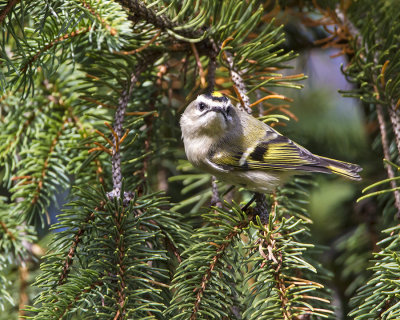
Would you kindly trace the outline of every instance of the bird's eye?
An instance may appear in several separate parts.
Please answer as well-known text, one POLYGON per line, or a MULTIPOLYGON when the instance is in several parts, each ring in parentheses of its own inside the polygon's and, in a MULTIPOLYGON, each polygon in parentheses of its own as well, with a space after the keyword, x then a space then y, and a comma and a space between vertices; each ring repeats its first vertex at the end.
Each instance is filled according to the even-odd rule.
POLYGON ((205 103, 201 102, 200 102, 198 106, 199 111, 202 111, 206 109, 207 107, 205 103))

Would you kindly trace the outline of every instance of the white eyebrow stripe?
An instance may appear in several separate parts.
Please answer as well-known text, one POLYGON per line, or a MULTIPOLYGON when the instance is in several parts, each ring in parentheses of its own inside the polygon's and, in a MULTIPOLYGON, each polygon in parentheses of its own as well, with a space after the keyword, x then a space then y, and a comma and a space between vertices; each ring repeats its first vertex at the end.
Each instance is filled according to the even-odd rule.
POLYGON ((204 102, 202 103, 204 103, 208 106, 212 107, 210 108, 217 107, 221 107, 226 105, 226 103, 221 101, 222 102, 217 102, 206 97, 202 95, 201 95, 196 99, 198 103, 204 102))

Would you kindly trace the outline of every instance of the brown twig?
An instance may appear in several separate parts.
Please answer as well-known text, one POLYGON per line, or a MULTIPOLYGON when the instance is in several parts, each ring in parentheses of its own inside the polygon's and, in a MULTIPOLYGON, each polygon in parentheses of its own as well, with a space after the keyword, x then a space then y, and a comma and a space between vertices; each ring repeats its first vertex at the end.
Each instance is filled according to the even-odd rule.
POLYGON ((218 187, 216 181, 217 180, 215 176, 212 176, 211 179, 212 192, 211 203, 212 206, 215 206, 219 208, 222 208, 222 203, 220 197, 219 198, 218 187))
MULTIPOLYGON (((93 97, 80 96, 79 98, 86 101, 91 102, 106 108, 110 109, 114 109, 118 108, 116 106, 107 104, 100 101, 92 98, 93 97)), ((90 78, 93 78, 89 76, 91 75, 85 75, 90 78)), ((97 80, 96 78, 95 80, 97 80)))
POLYGON ((0 225, 2 229, 3 229, 5 234, 13 241, 17 239, 16 238, 15 235, 11 232, 3 221, 0 221, 0 225))
POLYGON ((10 0, 6 3, 8 4, 4 7, 0 13, 0 26, 8 14, 12 9, 14 6, 20 2, 20 0, 10 0))
POLYGON ((217 245, 216 254, 213 258, 206 272, 203 277, 199 288, 196 289, 197 291, 196 299, 190 320, 194 320, 197 319, 197 313, 199 309, 202 298, 208 282, 210 280, 212 272, 216 266, 219 260, 224 253, 227 248, 231 243, 232 239, 242 232, 242 229, 248 226, 253 217, 252 215, 248 215, 248 219, 239 223, 238 225, 234 227, 234 231, 230 232, 225 238, 225 240, 222 245, 217 245))
POLYGON ((125 213, 123 208, 121 212, 116 211, 114 218, 114 222, 116 227, 116 237, 115 239, 117 248, 118 256, 117 269, 118 267, 118 278, 119 278, 117 290, 118 300, 119 307, 114 318, 112 319, 116 320, 119 319, 123 319, 125 315, 125 311, 126 294, 125 290, 126 288, 125 275, 126 267, 124 262, 125 258, 125 252, 124 231, 122 227, 122 221, 125 213))
POLYGON ((54 46, 61 42, 65 40, 70 39, 79 35, 85 34, 91 30, 90 26, 86 27, 84 27, 80 29, 74 31, 68 34, 66 34, 54 40, 45 46, 38 52, 27 61, 20 69, 22 73, 25 73, 27 70, 40 56, 42 54, 54 46))
POLYGON ((203 67, 201 63, 199 54, 194 43, 190 43, 191 47, 195 57, 197 67, 198 67, 200 79, 201 87, 204 88, 206 87, 206 82, 205 75, 203 67))
MULTIPOLYGON (((50 158, 56 147, 60 137, 66 127, 70 121, 68 117, 63 123, 61 127, 53 139, 48 152, 44 163, 39 181, 37 181, 37 185, 36 189, 33 193, 33 197, 31 201, 31 205, 32 205, 36 204, 39 199, 40 193, 43 188, 44 181, 47 174, 48 165, 49 165, 50 158)), ((50 219, 47 215, 47 219, 49 220, 50 219)), ((47 222, 50 224, 50 221, 47 222)))
POLYGON ((114 51, 113 53, 117 54, 126 55, 132 55, 140 52, 144 50, 150 46, 150 45, 154 43, 161 34, 161 30, 159 30, 153 37, 151 40, 141 47, 133 50, 127 51, 114 51))
POLYGON ((20 140, 26 130, 29 126, 34 120, 39 112, 42 112, 43 108, 43 106, 42 106, 38 108, 33 112, 32 113, 24 123, 22 126, 21 130, 14 136, 8 144, 6 148, 4 153, 8 153, 10 149, 12 149, 16 143, 20 140))
POLYGON ((28 293, 27 295, 28 279, 29 271, 27 265, 26 267, 26 262, 22 262, 20 266, 19 267, 19 276, 20 280, 19 291, 19 300, 18 315, 20 319, 24 319, 25 313, 24 307, 28 304, 28 293))
MULTIPOLYGON (((389 145, 387 135, 386 127, 383 113, 383 109, 381 105, 377 103, 376 108, 379 125, 381 137, 382 146, 385 159, 389 160, 391 159, 390 154, 389 145)), ((398 190, 394 191, 395 205, 397 209, 397 217, 400 218, 400 194, 398 190)), ((392 178, 391 179, 395 177, 393 169, 390 165, 386 165, 386 167, 388 178, 392 178)), ((391 188, 393 189, 397 188, 397 183, 393 180, 391 181, 390 182, 391 188)))
MULTIPOLYGON (((96 286, 99 286, 103 284, 103 282, 101 281, 96 281, 88 288, 83 290, 78 293, 77 294, 71 302, 67 305, 58 319, 63 319, 63 318, 68 311, 72 308, 82 295, 88 293, 93 290, 96 286)), ((56 308, 58 308, 57 306, 56 308)))
POLYGON ((181 257, 178 249, 170 240, 166 234, 162 231, 164 235, 167 249, 169 247, 177 259, 179 263, 179 265, 182 261, 182 259, 181 257))
POLYGON ((217 45, 216 45, 214 41, 212 41, 212 49, 209 53, 208 55, 209 57, 209 61, 207 73, 207 91, 209 92, 213 91, 215 84, 215 76, 217 65, 216 58, 218 54, 219 50, 217 45))
POLYGON ((109 25, 100 15, 100 14, 93 9, 85 0, 80 0, 85 8, 88 9, 89 12, 99 20, 101 25, 108 31, 109 31, 110 35, 115 36, 118 34, 117 30, 109 25))
POLYGON ((113 196, 119 196, 122 185, 121 158, 119 150, 119 145, 122 141, 120 139, 123 135, 123 123, 126 109, 133 92, 133 89, 137 82, 139 76, 146 66, 146 64, 144 63, 139 66, 132 72, 126 89, 122 93, 120 97, 114 120, 114 124, 113 129, 108 125, 113 134, 112 161, 112 168, 113 188, 112 192, 113 196))
MULTIPOLYGON (((82 239, 83 234, 86 230, 85 225, 89 222, 94 220, 95 216, 93 212, 84 220, 84 221, 81 227, 79 228, 75 234, 74 239, 71 245, 66 258, 63 265, 63 269, 62 270, 59 278, 58 285, 60 285, 64 284, 70 271, 70 269, 73 263, 73 259, 75 255, 78 245, 82 239)), ((94 209, 98 211, 98 208, 94 209)))
POLYGON ((251 108, 264 101, 271 99, 277 99, 289 101, 293 101, 293 99, 288 98, 282 95, 268 95, 270 96, 265 96, 261 98, 255 102, 249 105, 250 109, 251 108))
POLYGON ((231 53, 227 51, 223 51, 225 59, 228 63, 232 81, 233 81, 235 90, 237 93, 241 103, 242 107, 247 113, 251 114, 250 101, 249 97, 248 96, 246 87, 240 72, 236 71, 235 69, 233 57, 231 53))

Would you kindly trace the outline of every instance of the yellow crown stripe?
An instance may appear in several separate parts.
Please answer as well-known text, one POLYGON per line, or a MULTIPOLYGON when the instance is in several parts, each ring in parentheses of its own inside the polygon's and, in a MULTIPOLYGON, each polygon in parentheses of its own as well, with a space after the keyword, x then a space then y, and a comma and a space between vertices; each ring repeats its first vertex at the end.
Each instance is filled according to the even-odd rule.
POLYGON ((223 97, 223 94, 221 92, 217 91, 213 91, 211 94, 212 97, 217 97, 218 98, 223 97))

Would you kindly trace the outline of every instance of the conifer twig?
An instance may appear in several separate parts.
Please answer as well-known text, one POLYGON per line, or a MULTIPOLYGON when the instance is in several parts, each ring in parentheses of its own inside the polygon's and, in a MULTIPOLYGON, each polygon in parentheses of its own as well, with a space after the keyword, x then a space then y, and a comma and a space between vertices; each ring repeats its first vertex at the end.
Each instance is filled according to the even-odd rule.
MULTIPOLYGON (((85 226, 89 221, 93 221, 95 217, 94 213, 92 212, 84 221, 82 225, 77 231, 74 238, 64 262, 63 268, 60 275, 58 283, 58 285, 60 285, 64 284, 67 278, 70 271, 70 269, 73 263, 73 259, 75 255, 78 245, 81 241, 84 233, 86 231, 85 226)), ((99 210, 97 207, 95 210, 99 210)))
POLYGON ((32 65, 42 54, 50 49, 54 46, 62 42, 72 38, 86 33, 91 31, 92 30, 91 26, 87 26, 89 27, 84 27, 73 31, 67 34, 61 36, 55 39, 38 51, 35 55, 31 56, 29 60, 24 64, 22 66, 20 69, 21 72, 24 73, 28 70, 28 68, 32 66, 32 65))
MULTIPOLYGON (((387 135, 387 131, 383 114, 383 109, 381 105, 377 103, 376 108, 379 125, 381 136, 382 146, 385 159, 386 159, 390 160, 390 156, 389 145, 387 135)), ((397 217, 400 218, 400 195, 399 191, 394 190, 395 205, 397 209, 397 217)), ((387 174, 389 178, 393 179, 395 177, 393 169, 390 165, 386 165, 387 174)), ((397 183, 393 180, 391 180, 390 183, 392 189, 398 188, 397 187, 397 183)))
POLYGON ((238 98, 241 100, 242 107, 247 113, 251 114, 250 101, 250 100, 247 94, 247 90, 245 86, 245 84, 242 77, 239 72, 235 70, 235 68, 232 54, 228 51, 224 51, 225 57, 229 65, 229 69, 234 86, 236 92, 237 90, 238 94, 238 98))
POLYGON ((220 199, 218 191, 218 187, 216 181, 217 180, 215 176, 212 176, 211 180, 212 190, 211 205, 214 206, 219 207, 217 208, 222 208, 222 204, 220 199))
POLYGON ((219 50, 219 49, 215 42, 211 39, 211 43, 212 49, 209 53, 208 55, 209 59, 208 71, 207 76, 207 91, 211 93, 214 89, 215 83, 215 76, 217 65, 216 58, 218 54, 219 50))
POLYGON ((29 271, 25 261, 23 261, 20 266, 19 269, 20 286, 19 291, 19 308, 18 306, 19 313, 18 311, 19 318, 24 318, 25 314, 25 310, 24 309, 27 304, 29 299, 28 298, 27 290, 28 284, 28 279, 29 271))
POLYGON ((216 248, 216 253, 213 258, 202 279, 200 287, 197 290, 196 300, 193 309, 190 320, 197 320, 197 313, 199 309, 202 298, 207 285, 211 277, 213 271, 222 256, 232 241, 238 234, 242 232, 242 229, 247 227, 253 217, 251 214, 246 221, 242 221, 234 227, 232 232, 231 232, 225 237, 225 241, 220 245, 216 248))
MULTIPOLYGON (((390 154, 386 125, 385 126, 384 111, 382 105, 377 102, 376 109, 381 137, 382 146, 385 159, 389 160, 391 159, 390 154)), ((356 39, 356 45, 360 48, 362 47, 363 39, 359 31, 347 18, 344 12, 338 7, 336 10, 336 14, 337 20, 343 24, 346 24, 350 34, 356 39)), ((399 119, 395 110, 391 110, 392 106, 388 106, 389 111, 388 111, 392 124, 396 142, 399 154, 400 154, 400 134, 399 119)), ((397 216, 400 220, 400 193, 398 190, 394 190, 395 205, 397 210, 397 216)), ((385 71, 389 62, 385 61, 381 71, 382 76, 381 81, 382 88, 384 88, 386 84, 384 81, 385 71)), ((390 165, 386 165, 387 174, 390 179, 395 177, 393 169, 390 165)), ((379 59, 376 52, 373 59, 376 65, 379 65, 379 59)), ((396 189, 397 187, 396 181, 391 180, 390 183, 392 189, 396 189)), ((380 94, 376 85, 374 85, 374 91, 377 95, 377 99, 379 100, 380 94)), ((373 83, 376 83, 377 76, 373 74, 373 83)))
POLYGON ((8 14, 16 4, 20 2, 20 0, 9 0, 7 3, 7 4, 0 13, 0 26, 8 14))
MULTIPOLYGON (((129 10, 130 14, 129 19, 135 22, 141 19, 149 23, 162 30, 172 30, 180 25, 171 21, 166 15, 157 13, 156 11, 151 8, 148 8, 145 3, 138 0, 118 0, 116 1, 129 10)), ((175 32, 183 36, 191 38, 200 38, 204 31, 200 30, 195 30, 188 28, 183 29, 175 32)))
POLYGON ((114 121, 113 132, 112 162, 112 170, 113 186, 113 190, 111 194, 112 197, 119 197, 122 186, 121 158, 120 150, 118 146, 123 135, 123 123, 127 106, 132 95, 133 89, 137 82, 139 75, 143 71, 145 67, 145 62, 138 67, 131 73, 130 80, 126 89, 121 94, 115 115, 114 121))

